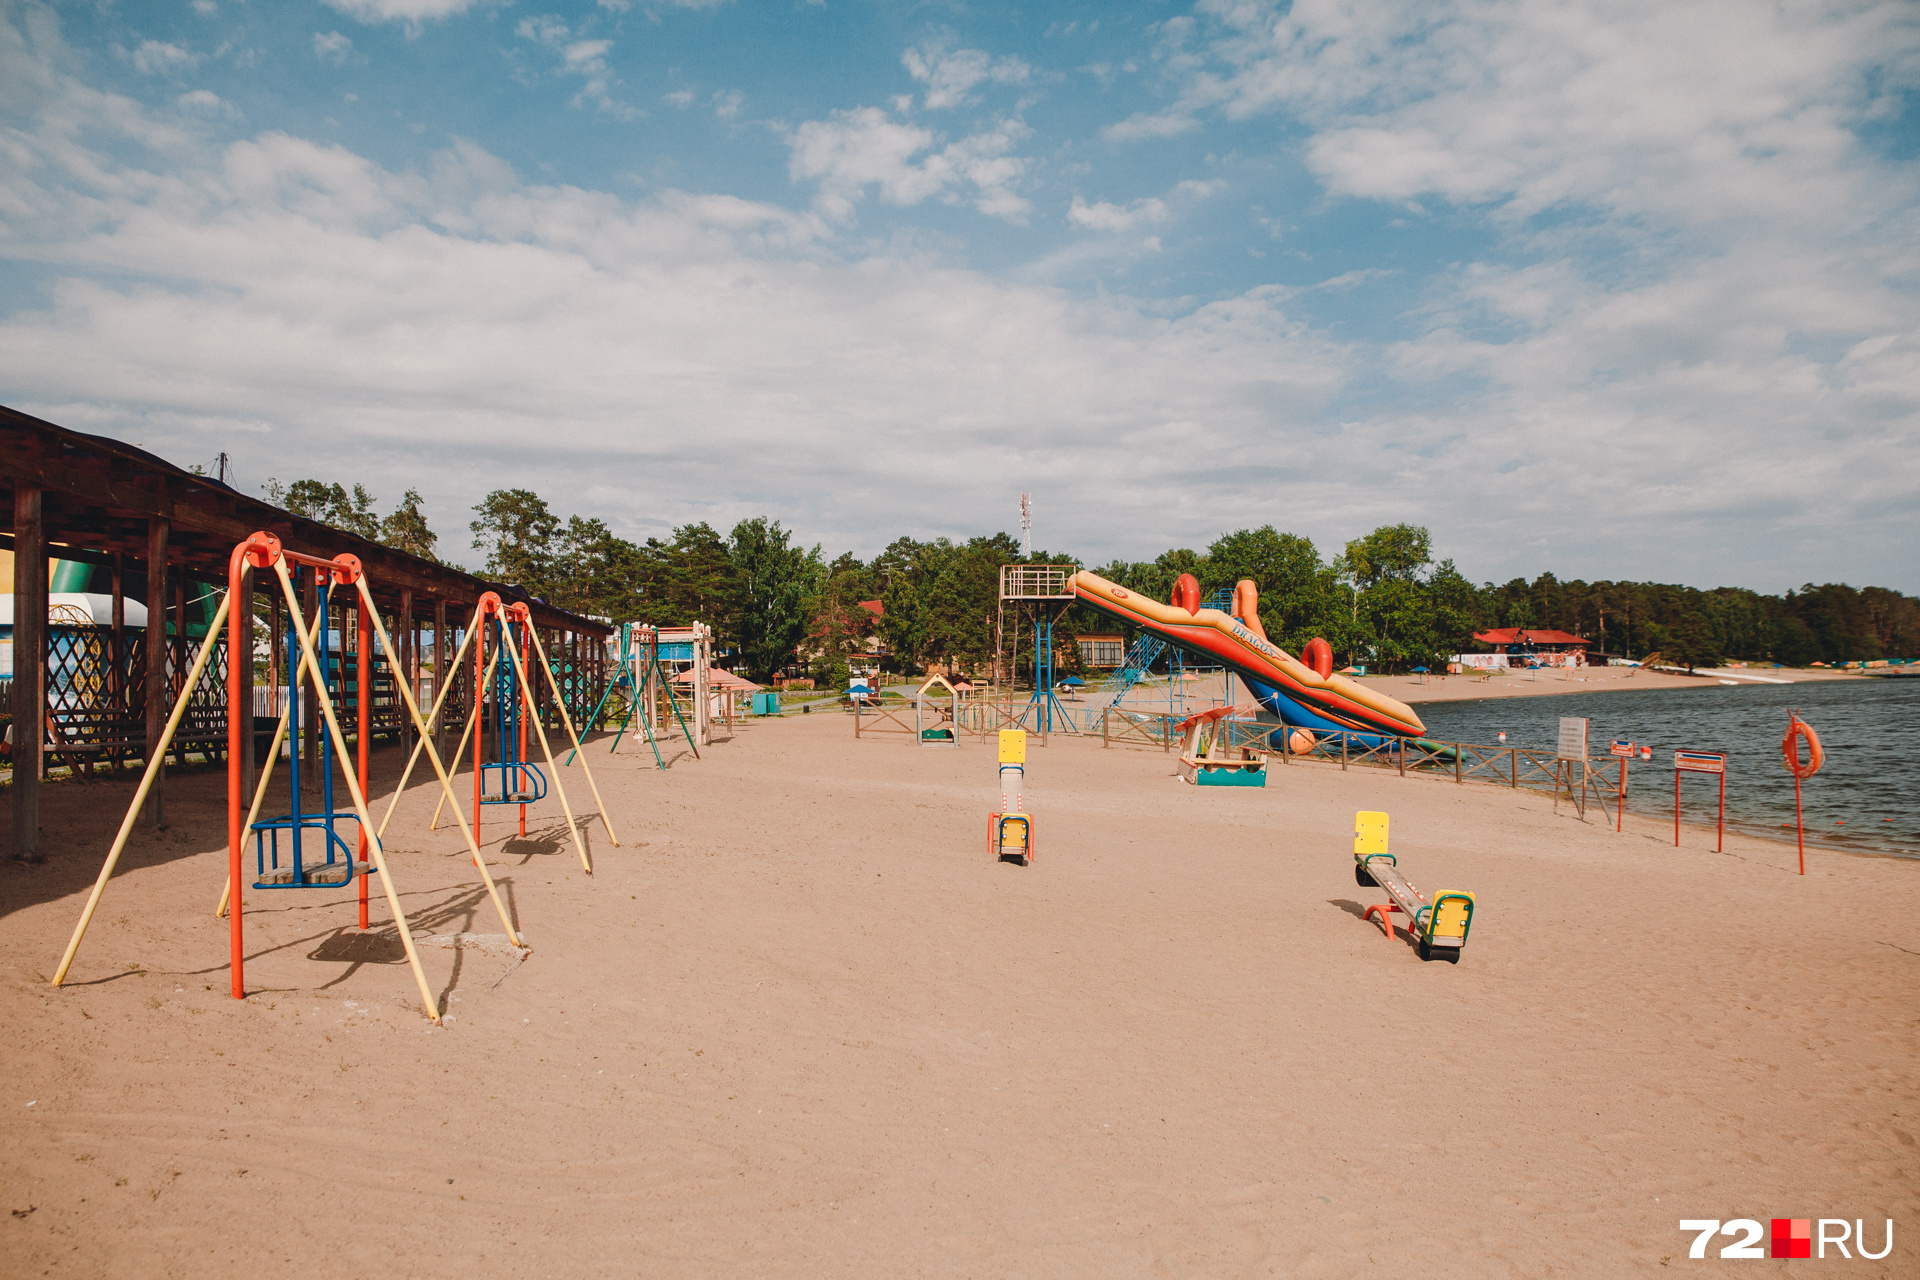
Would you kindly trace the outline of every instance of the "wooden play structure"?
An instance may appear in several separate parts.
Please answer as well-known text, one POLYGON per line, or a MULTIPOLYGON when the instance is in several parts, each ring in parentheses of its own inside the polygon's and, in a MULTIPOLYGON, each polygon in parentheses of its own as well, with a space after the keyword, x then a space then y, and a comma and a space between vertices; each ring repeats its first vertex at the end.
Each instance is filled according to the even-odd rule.
MULTIPOLYGON (((359 558, 349 554, 324 558, 287 550, 274 535, 257 531, 234 548, 229 561, 229 583, 165 727, 161 747, 149 762, 51 983, 59 987, 64 981, 163 761, 167 742, 179 727, 202 671, 223 638, 234 653, 252 652, 252 608, 231 605, 253 600, 252 574, 270 570, 284 595, 293 636, 292 690, 309 692, 324 722, 329 762, 350 759, 338 706, 347 694, 346 673, 326 664, 326 594, 346 587, 357 597, 357 625, 361 639, 354 686, 359 744, 355 767, 341 769, 351 801, 351 813, 301 813, 297 787, 298 747, 297 695, 288 699, 264 770, 247 808, 243 766, 252 745, 251 708, 239 692, 241 663, 228 664, 228 886, 220 901, 229 919, 231 995, 245 998, 243 918, 245 843, 250 834, 255 842, 256 889, 341 888, 359 878, 359 928, 368 928, 368 880, 377 875, 429 1019, 440 1018, 366 802, 367 746, 372 727, 369 669, 374 635, 389 662, 396 662, 393 644, 380 617, 359 558), (258 822, 281 741, 289 742, 290 778, 295 784, 288 816, 258 822), (308 870, 302 858, 302 835, 318 832, 325 857, 308 870), (296 577, 324 594, 311 620, 301 605, 296 577), (334 826, 347 817, 358 823, 355 846, 348 846, 334 826), (282 866, 278 842, 283 831, 288 836, 287 863, 282 866)), ((409 686, 398 684, 421 748, 431 759, 445 799, 453 796, 450 778, 409 686)), ((462 833, 512 946, 523 946, 479 849, 479 844, 455 803, 462 833)))
POLYGON ((1362 887, 1384 888, 1391 901, 1366 907, 1362 919, 1378 919, 1389 940, 1395 935, 1390 916, 1397 911, 1408 918, 1407 931, 1422 960, 1444 959, 1457 964, 1468 935, 1474 911, 1474 895, 1461 891, 1442 891, 1430 901, 1401 873, 1395 856, 1389 852, 1389 815, 1383 811, 1360 811, 1355 814, 1354 860, 1356 882, 1362 887))
MULTIPOLYGON (((581 742, 564 705, 552 667, 524 603, 505 604, 495 592, 483 594, 455 664, 472 648, 475 698, 454 758, 459 760, 472 740, 473 804, 472 827, 477 838, 485 805, 514 806, 518 811, 519 835, 526 834, 526 806, 545 798, 549 775, 583 869, 592 874, 591 861, 562 785, 528 671, 530 667, 543 673, 576 756, 581 742), (531 722, 548 768, 545 774, 527 759, 527 727, 531 722), (489 722, 492 727, 492 752, 486 750, 489 722)), ((620 844, 591 771, 583 759, 582 766, 611 844, 620 844)), ((418 754, 417 749, 389 806, 388 819, 403 792, 418 754)), ((429 829, 435 829, 452 794, 448 791, 437 806, 429 829)))
POLYGON ((997 860, 1012 860, 1031 867, 1034 855, 1034 836, 1032 816, 1024 811, 1023 790, 1027 732, 1021 729, 1000 730, 998 772, 1002 792, 1000 810, 990 814, 990 853, 997 860), (1011 803, 1008 798, 1010 780, 1012 784, 1011 803))
MULTIPOLYGON (((589 726, 599 723, 600 715, 615 692, 626 694, 625 712, 608 749, 616 753, 625 734, 637 724, 649 746, 658 770, 667 768, 655 722, 665 725, 668 713, 683 734, 695 759, 700 759, 698 746, 676 699, 672 697, 668 673, 662 665, 660 629, 638 622, 627 624, 620 632, 621 649, 616 676, 586 720, 589 726)), ((577 749, 568 756, 568 765, 578 753, 577 749)))
POLYGON ((938 674, 933 674, 917 691, 915 697, 915 720, 916 740, 921 746, 954 747, 959 746, 959 695, 953 684, 938 674), (934 691, 936 686, 944 691, 944 697, 934 691))
POLYGON ((1252 719, 1253 710, 1224 706, 1197 714, 1180 723, 1177 731, 1182 740, 1180 776, 1189 783, 1201 786, 1265 787, 1266 782, 1266 756, 1250 745, 1235 742, 1232 729, 1235 718, 1252 719))

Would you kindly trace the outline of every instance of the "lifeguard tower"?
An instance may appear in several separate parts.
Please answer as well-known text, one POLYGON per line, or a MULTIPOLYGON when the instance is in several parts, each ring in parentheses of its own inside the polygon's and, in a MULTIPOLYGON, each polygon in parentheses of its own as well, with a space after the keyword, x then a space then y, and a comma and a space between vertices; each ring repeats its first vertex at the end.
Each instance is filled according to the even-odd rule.
POLYGON ((1033 672, 1033 694, 1022 709, 1012 716, 1012 723, 1040 734, 1050 733, 1055 727, 1073 729, 1072 722, 1054 691, 1055 673, 1053 626, 1076 599, 1071 583, 1078 567, 1072 564, 1041 565, 1010 564, 1001 566, 994 681, 1011 689, 1013 672, 1021 666, 1021 645, 1030 638, 1033 672))

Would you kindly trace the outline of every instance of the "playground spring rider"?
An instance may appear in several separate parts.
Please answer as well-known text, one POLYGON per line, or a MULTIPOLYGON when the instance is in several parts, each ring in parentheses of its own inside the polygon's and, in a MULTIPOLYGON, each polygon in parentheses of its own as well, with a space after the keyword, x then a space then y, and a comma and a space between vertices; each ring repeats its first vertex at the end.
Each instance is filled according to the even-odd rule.
MULTIPOLYGON (((525 670, 531 657, 531 615, 527 605, 518 601, 508 606, 490 591, 481 602, 482 626, 500 647, 519 646, 506 662, 492 663, 491 715, 483 708, 475 724, 473 752, 474 772, 475 830, 479 829, 481 805, 517 805, 519 836, 526 836, 526 805, 545 798, 548 781, 539 767, 527 761, 527 716, 534 712, 516 680, 516 669, 525 670), (496 761, 486 762, 482 741, 489 718, 494 729, 496 761)), ((475 648, 474 689, 487 689, 487 667, 483 663, 485 643, 475 648)))
POLYGON ((1002 789, 1001 810, 990 815, 990 853, 997 859, 1013 859, 1028 867, 1032 864, 1034 853, 1032 817, 1024 811, 1022 794, 1027 734, 1023 729, 999 731, 999 776, 1002 789), (1012 804, 1008 804, 1008 782, 1013 783, 1012 804))

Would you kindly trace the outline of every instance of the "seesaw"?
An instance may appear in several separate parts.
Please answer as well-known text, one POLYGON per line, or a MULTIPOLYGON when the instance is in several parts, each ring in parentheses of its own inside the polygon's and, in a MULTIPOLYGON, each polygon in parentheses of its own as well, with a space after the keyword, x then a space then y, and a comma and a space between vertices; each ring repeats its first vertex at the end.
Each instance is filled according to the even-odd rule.
POLYGON ((1408 931, 1416 943, 1421 960, 1443 958, 1456 964, 1469 932, 1474 909, 1473 894, 1461 891, 1440 891, 1430 902, 1399 870, 1395 856, 1388 851, 1389 817, 1386 812, 1360 811, 1355 814, 1354 858, 1356 882, 1362 887, 1384 888, 1391 902, 1368 906, 1362 920, 1377 917, 1390 940, 1394 934, 1390 914, 1397 911, 1409 917, 1408 931))

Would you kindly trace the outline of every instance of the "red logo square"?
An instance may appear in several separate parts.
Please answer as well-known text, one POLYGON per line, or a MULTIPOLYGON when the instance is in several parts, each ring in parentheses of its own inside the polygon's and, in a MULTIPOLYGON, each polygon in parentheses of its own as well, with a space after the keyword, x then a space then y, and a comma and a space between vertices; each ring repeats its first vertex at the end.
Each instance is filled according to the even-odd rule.
POLYGON ((1811 1219, 1771 1219, 1771 1257, 1776 1258, 1809 1258, 1811 1246, 1811 1219))

